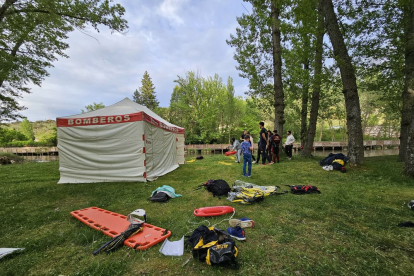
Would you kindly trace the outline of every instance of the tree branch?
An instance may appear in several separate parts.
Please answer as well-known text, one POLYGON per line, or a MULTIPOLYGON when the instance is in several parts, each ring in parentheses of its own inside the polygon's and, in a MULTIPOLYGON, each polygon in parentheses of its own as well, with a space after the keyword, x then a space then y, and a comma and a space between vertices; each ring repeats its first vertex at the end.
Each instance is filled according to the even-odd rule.
POLYGON ((1 23, 9 7, 13 5, 17 0, 6 0, 4 4, 0 7, 0 23, 1 23))
MULTIPOLYGON (((90 18, 82 17, 71 14, 64 13, 58 12, 52 12, 47 10, 37 9, 22 9, 20 10, 15 10, 7 12, 6 12, 2 15, 0 15, 0 23, 3 18, 4 17, 12 14, 23 13, 37 13, 52 14, 56 14, 62 16, 81 20, 90 21, 90 18)), ((104 24, 104 22, 100 21, 96 21, 96 23, 104 24)))

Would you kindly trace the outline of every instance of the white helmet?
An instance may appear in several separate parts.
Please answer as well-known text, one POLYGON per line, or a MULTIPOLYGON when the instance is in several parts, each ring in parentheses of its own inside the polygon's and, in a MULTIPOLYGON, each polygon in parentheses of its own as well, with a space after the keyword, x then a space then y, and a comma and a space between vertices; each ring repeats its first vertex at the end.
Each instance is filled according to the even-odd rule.
POLYGON ((414 210, 414 200, 412 200, 408 203, 408 207, 413 210, 414 210))

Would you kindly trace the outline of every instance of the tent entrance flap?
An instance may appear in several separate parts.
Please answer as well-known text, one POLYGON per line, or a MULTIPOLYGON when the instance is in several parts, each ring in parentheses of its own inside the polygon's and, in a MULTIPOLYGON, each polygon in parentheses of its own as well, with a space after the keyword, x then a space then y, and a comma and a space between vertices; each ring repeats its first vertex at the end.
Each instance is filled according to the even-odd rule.
POLYGON ((147 176, 147 180, 153 180, 160 176, 164 175, 178 167, 177 156, 176 141, 176 137, 175 133, 165 131, 152 125, 146 122, 144 127, 145 131, 145 140, 146 154, 147 176))

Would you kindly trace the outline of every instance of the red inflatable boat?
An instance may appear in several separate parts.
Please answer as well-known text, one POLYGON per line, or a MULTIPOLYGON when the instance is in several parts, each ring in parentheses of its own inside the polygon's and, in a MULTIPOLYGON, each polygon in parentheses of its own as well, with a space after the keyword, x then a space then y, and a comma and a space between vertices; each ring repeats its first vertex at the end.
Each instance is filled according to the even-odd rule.
POLYGON ((237 151, 229 151, 225 153, 226 156, 233 155, 237 153, 237 151))
POLYGON ((196 216, 201 217, 218 216, 230 213, 232 213, 236 210, 232 207, 228 206, 214 206, 210 207, 202 207, 194 210, 193 214, 196 216))

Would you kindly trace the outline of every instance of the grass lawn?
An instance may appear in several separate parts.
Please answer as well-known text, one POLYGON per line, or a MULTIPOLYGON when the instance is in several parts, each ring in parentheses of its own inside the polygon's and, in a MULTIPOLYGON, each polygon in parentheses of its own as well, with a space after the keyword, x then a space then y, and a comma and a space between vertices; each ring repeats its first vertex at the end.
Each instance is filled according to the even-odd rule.
MULTIPOLYGON (((0 216, 2 228, 0 234, 0 247, 13 247, 26 248, 22 253, 10 255, 0 260, 0 275, 229 275, 411 275, 414 270, 414 228, 396 227, 401 222, 414 221, 414 212, 407 207, 407 203, 414 198, 414 181, 402 176, 402 163, 396 163, 396 156, 366 158, 363 166, 359 168, 349 168, 346 174, 335 171, 330 172, 322 170, 316 162, 322 158, 308 159, 297 157, 290 161, 283 159, 282 163, 269 166, 253 165, 252 178, 243 178, 241 164, 236 164, 233 157, 210 155, 203 160, 188 158, 186 164, 154 182, 142 183, 105 183, 56 185, 59 178, 58 162, 40 163, 29 163, 0 166, 0 216), (249 217, 256 222, 256 228, 246 229, 246 242, 236 241, 240 253, 238 260, 241 268, 237 271, 224 268, 212 267, 193 259, 183 266, 192 255, 187 249, 182 257, 167 257, 159 253, 160 244, 145 251, 135 251, 125 246, 110 255, 102 254, 95 257, 91 253, 110 238, 78 221, 69 214, 73 210, 95 206, 126 215, 137 208, 145 209, 150 223, 173 231, 170 240, 174 241, 206 222, 192 214, 195 207, 229 205, 236 208, 236 217, 249 217), (322 194, 298 195, 289 194, 266 197, 263 202, 253 205, 243 205, 216 198, 206 191, 193 189, 209 179, 224 179, 231 185, 237 178, 261 185, 289 185, 308 184, 315 185, 321 190, 322 194), (152 191, 163 185, 170 185, 184 197, 173 199, 164 204, 147 201, 152 191)), ((207 218, 211 224, 217 223, 228 216, 207 218)), ((227 221, 216 226, 225 230, 228 226, 227 221)))

